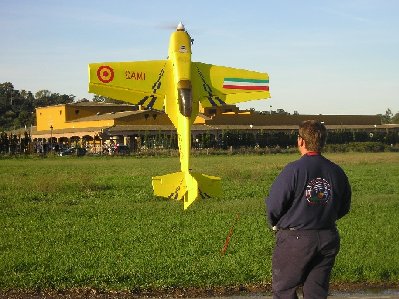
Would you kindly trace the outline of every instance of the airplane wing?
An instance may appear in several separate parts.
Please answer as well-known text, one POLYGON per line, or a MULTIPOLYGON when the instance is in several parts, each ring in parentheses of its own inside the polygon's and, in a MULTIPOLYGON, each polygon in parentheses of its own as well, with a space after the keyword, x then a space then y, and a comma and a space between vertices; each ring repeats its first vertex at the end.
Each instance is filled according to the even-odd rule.
POLYGON ((135 104, 146 106, 148 108, 162 110, 164 105, 164 99, 166 95, 171 78, 170 66, 170 62, 166 60, 160 60, 157 61, 121 62, 113 62, 95 63, 89 64, 89 92, 119 100, 121 100, 135 104))
POLYGON ((265 99, 270 97, 269 88, 269 79, 268 74, 252 71, 208 64, 197 62, 192 62, 192 74, 193 95, 194 99, 199 100, 203 107, 219 106, 227 104, 233 104, 246 101, 260 99, 265 99))

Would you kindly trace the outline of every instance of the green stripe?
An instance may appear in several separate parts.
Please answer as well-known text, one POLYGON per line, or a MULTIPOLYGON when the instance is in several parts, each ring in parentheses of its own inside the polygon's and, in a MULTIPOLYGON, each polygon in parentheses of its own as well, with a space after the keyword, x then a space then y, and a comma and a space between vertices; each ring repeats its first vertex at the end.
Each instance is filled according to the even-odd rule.
POLYGON ((269 80, 253 79, 234 78, 225 78, 224 81, 237 82, 243 82, 260 83, 269 83, 269 80))

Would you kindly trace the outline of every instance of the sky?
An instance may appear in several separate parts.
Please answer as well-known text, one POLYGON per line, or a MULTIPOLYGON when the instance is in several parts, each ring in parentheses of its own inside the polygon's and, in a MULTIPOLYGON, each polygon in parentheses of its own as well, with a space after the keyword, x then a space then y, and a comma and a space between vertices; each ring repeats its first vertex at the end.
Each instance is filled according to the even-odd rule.
POLYGON ((289 113, 310 114, 351 114, 355 115, 384 114, 388 108, 395 114, 399 111, 399 0, 336 0, 332 1, 302 0, 208 1, 168 1, 160 0, 146 1, 124 0, 104 1, 84 0, 0 0, 0 83, 11 82, 15 89, 35 92, 45 89, 55 93, 75 95, 77 100, 84 98, 91 100, 93 95, 88 93, 88 64, 94 62, 153 60, 166 59, 170 34, 181 20, 194 40, 192 60, 201 62, 265 72, 269 74, 271 99, 246 102, 238 106, 243 109, 254 108, 259 111, 283 109, 289 113))

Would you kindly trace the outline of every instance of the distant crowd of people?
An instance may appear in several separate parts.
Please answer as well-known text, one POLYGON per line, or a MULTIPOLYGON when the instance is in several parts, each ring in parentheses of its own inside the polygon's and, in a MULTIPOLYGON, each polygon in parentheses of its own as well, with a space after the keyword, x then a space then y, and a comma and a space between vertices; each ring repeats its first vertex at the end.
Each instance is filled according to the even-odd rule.
POLYGON ((102 143, 102 145, 98 144, 83 144, 79 142, 74 142, 70 144, 65 143, 53 142, 50 140, 32 140, 30 136, 26 131, 24 134, 8 134, 3 131, 0 135, 0 154, 37 154, 41 155, 51 153, 58 154, 72 148, 84 148, 86 152, 95 155, 105 155, 126 154, 130 153, 130 147, 126 145, 113 142, 102 143))

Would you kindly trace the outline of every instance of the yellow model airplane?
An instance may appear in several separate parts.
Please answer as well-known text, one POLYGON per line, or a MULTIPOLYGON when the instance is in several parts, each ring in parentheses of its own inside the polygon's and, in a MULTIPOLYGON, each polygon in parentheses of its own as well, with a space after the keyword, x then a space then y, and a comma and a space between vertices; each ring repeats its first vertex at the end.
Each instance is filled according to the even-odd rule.
POLYGON ((269 79, 267 74, 246 70, 214 65, 191 61, 191 49, 192 39, 180 22, 175 32, 171 34, 169 46, 168 58, 164 60, 129 62, 113 62, 93 63, 89 65, 89 92, 139 105, 145 106, 150 109, 164 110, 177 130, 181 168, 180 172, 153 177, 152 182, 155 195, 178 200, 184 200, 184 209, 186 209, 199 197, 203 198, 220 195, 221 191, 220 178, 192 172, 190 168, 191 126, 197 116, 200 102, 203 107, 217 106, 258 99, 265 99, 270 97, 268 84, 269 79))

